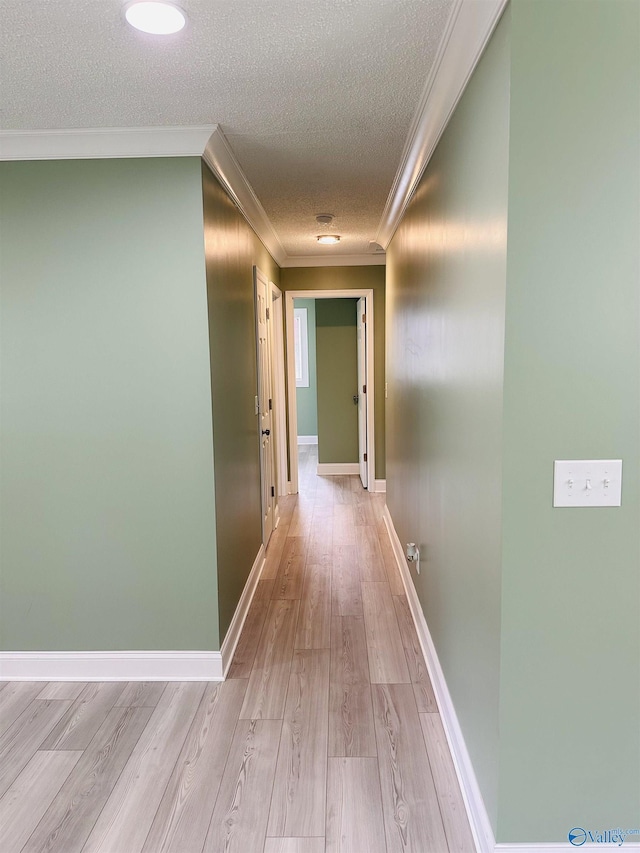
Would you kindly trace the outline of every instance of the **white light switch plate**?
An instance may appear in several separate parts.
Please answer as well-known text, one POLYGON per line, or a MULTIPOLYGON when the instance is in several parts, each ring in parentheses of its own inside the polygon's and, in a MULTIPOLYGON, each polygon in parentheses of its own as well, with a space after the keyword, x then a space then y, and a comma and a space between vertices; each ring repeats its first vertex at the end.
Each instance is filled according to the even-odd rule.
POLYGON ((556 460, 554 464, 554 507, 584 507, 621 506, 622 460, 556 460))

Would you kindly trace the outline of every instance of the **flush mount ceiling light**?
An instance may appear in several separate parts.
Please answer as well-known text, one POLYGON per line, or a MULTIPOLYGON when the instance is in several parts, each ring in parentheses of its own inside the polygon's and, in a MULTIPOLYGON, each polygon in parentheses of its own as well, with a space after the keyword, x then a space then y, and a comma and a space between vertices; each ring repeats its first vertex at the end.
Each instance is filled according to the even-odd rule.
POLYGON ((128 23, 135 28, 144 32, 156 35, 168 35, 181 31, 186 23, 186 14, 178 6, 173 3, 162 0, 133 0, 125 5, 125 17, 128 23))
MULTIPOLYGON (((340 235, 326 233, 317 236, 317 241, 321 244, 332 245, 337 244, 340 240, 340 235)), ((318 214, 315 218, 318 226, 328 228, 333 224, 334 216, 333 214, 318 214)))

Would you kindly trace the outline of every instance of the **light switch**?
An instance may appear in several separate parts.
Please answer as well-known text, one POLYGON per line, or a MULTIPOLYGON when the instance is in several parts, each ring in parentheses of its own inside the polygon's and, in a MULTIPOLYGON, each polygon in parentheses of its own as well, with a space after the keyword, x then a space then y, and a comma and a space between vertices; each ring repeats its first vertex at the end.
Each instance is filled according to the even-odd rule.
POLYGON ((621 506, 622 460, 556 460, 554 464, 554 507, 586 507, 621 506))

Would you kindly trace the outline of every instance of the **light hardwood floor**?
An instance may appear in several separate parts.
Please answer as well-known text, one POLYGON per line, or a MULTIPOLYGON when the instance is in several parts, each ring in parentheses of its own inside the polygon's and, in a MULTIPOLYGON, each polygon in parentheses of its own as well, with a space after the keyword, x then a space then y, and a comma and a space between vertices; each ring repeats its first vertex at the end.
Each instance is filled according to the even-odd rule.
POLYGON ((316 447, 300 447, 300 495, 281 499, 281 521, 269 544, 265 565, 226 683, 7 683, 0 685, 0 853, 348 853, 471 853, 475 850, 440 717, 382 517, 384 498, 362 490, 358 477, 316 477, 316 447))

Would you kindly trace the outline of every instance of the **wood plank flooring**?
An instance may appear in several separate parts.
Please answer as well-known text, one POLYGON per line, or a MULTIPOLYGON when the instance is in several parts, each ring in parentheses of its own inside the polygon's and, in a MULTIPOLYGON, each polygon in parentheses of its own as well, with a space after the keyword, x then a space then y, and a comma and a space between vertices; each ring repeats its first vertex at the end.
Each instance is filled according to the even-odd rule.
POLYGON ((264 567, 226 683, 0 683, 0 852, 5 853, 385 853, 473 853, 475 848, 433 692, 382 517, 383 497, 362 490, 358 477, 316 477, 316 447, 300 447, 300 494, 280 500, 280 522, 269 543, 264 567))

